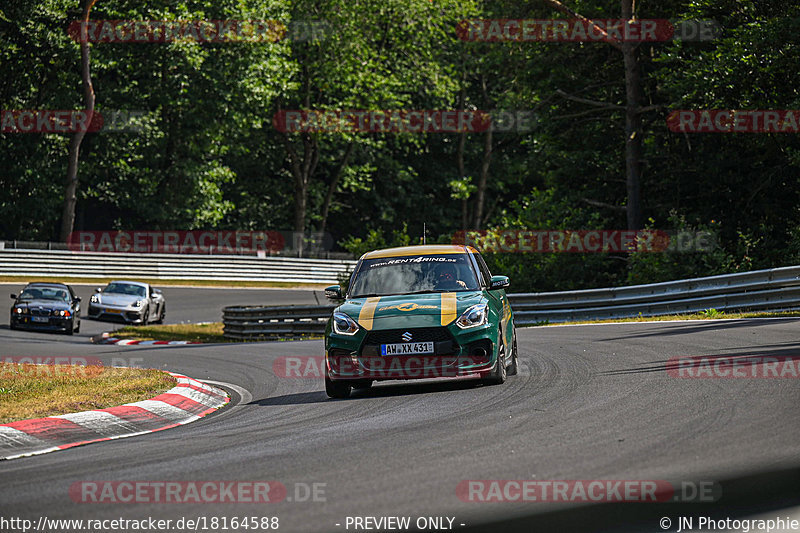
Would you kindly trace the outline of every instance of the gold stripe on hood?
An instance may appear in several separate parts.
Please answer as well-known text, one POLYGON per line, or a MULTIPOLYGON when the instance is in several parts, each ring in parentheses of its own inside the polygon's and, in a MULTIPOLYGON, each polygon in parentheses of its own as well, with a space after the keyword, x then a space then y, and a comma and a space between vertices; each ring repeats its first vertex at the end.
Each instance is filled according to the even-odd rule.
POLYGON ((379 297, 371 297, 366 300, 359 314, 358 322, 365 330, 371 330, 373 326, 373 319, 377 305, 381 298, 379 297))
POLYGON ((449 324, 456 319, 457 309, 457 297, 456 293, 450 292, 450 293, 441 293, 441 325, 444 326, 449 324))

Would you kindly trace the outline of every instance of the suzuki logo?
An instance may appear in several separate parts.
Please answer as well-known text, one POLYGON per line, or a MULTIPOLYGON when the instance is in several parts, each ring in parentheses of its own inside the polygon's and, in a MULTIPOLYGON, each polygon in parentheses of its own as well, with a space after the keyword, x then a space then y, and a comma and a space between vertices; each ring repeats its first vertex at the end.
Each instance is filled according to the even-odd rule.
POLYGON ((407 331, 408 332, 404 332, 401 337, 403 341, 408 342, 412 340, 412 335, 411 333, 407 331))

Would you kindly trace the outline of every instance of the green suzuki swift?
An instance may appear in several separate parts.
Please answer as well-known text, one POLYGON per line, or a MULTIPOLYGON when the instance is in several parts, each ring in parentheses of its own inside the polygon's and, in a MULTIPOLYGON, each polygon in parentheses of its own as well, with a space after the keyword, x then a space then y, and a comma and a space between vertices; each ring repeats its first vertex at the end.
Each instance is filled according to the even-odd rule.
POLYGON ((326 296, 343 301, 334 311, 325 329, 326 393, 331 398, 347 398, 352 389, 367 389, 377 380, 405 380, 479 375, 485 384, 502 384, 508 375, 515 375, 518 368, 516 338, 512 311, 505 293, 510 281, 504 276, 492 276, 478 251, 468 246, 446 245, 431 245, 394 248, 370 252, 361 257, 356 266, 345 295, 339 285, 326 288, 326 296))

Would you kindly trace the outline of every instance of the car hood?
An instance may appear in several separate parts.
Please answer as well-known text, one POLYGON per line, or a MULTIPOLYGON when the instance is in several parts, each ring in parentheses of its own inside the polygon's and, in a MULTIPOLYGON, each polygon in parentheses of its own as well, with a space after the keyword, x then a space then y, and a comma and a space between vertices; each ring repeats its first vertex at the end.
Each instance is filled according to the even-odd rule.
POLYGON ((21 307, 36 308, 41 307, 49 309, 70 309, 70 303, 59 300, 34 299, 32 300, 17 300, 14 306, 21 307))
POLYGON ((129 306, 138 300, 145 299, 142 297, 131 295, 113 293, 105 294, 101 293, 99 298, 101 303, 105 305, 120 306, 129 306))
POLYGON ((337 309, 356 320, 364 329, 371 330, 419 327, 430 327, 448 325, 456 319, 470 306, 487 301, 481 291, 464 291, 462 292, 436 293, 409 295, 397 295, 369 298, 356 298, 348 300, 337 309))

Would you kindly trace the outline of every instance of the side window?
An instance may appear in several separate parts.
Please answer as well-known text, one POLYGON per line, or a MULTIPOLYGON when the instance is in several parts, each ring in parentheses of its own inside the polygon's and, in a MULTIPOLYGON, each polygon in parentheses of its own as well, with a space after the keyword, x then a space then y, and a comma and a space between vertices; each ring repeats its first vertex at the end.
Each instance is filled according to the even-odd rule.
POLYGON ((479 254, 472 253, 473 258, 477 264, 483 281, 483 285, 488 287, 490 283, 491 278, 491 274, 484 260, 479 254))

